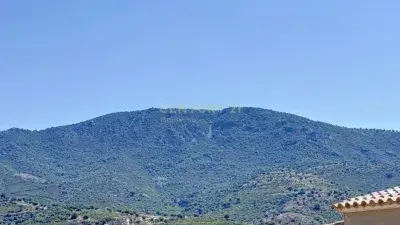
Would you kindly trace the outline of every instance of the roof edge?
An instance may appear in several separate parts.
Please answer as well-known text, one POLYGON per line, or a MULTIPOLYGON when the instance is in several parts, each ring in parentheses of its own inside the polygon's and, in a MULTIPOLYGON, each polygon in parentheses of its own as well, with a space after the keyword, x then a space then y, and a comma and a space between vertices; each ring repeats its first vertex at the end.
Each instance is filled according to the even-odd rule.
POLYGON ((365 212, 368 211, 384 210, 393 209, 398 209, 400 208, 400 204, 398 203, 394 203, 390 204, 388 203, 386 204, 377 204, 364 206, 348 207, 350 208, 344 207, 337 207, 334 205, 333 204, 332 208, 335 208, 338 212, 343 213, 365 212))

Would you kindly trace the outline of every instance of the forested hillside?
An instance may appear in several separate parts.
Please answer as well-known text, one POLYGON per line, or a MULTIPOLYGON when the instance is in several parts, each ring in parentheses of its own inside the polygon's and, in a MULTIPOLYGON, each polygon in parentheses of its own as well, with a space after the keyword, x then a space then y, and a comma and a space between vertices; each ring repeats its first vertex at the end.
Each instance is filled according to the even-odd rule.
POLYGON ((93 205, 97 207, 129 207, 137 211, 158 214, 175 214, 259 222, 281 221, 288 224, 301 220, 305 224, 318 224, 337 219, 337 215, 328 208, 330 204, 349 195, 377 190, 396 185, 400 182, 400 169, 397 162, 400 158, 400 133, 391 131, 360 129, 351 129, 314 121, 295 115, 257 108, 228 108, 220 111, 198 110, 153 109, 109 114, 77 124, 34 131, 19 129, 11 129, 0 133, 0 193, 18 198, 27 197, 43 204, 60 203, 72 205, 93 205))

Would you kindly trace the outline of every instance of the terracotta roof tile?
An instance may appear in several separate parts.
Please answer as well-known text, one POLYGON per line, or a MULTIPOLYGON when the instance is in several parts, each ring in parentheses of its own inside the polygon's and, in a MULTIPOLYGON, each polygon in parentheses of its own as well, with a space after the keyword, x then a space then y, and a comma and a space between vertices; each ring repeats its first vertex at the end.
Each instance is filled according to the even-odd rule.
POLYGON ((354 208, 361 207, 365 207, 377 205, 388 205, 396 203, 396 204, 400 204, 400 186, 396 186, 398 187, 391 188, 389 189, 376 192, 366 195, 353 198, 334 204, 332 207, 338 210, 354 208))

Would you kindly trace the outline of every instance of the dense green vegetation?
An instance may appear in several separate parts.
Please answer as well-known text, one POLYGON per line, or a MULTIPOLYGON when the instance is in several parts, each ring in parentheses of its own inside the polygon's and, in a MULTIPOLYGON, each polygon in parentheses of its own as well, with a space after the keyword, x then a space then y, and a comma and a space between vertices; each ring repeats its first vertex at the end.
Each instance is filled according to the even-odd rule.
POLYGON ((167 214, 195 216, 204 219, 218 219, 224 221, 250 221, 263 224, 278 222, 285 224, 317 224, 338 219, 338 215, 328 208, 330 204, 349 195, 368 192, 396 185, 400 182, 399 154, 400 132, 365 129, 351 129, 314 121, 290 114, 255 108, 229 108, 219 111, 163 109, 150 109, 141 111, 114 113, 76 124, 37 131, 11 129, 0 133, 0 192, 18 198, 30 198, 43 204, 61 203, 74 206, 83 205, 92 205, 99 208, 112 207, 159 215, 167 214), (296 182, 300 179, 307 181, 296 182))
POLYGON ((0 224, 14 224, 31 225, 54 224, 65 225, 82 224, 87 225, 91 224, 96 225, 139 225, 166 225, 170 224, 179 225, 214 225, 241 224, 233 222, 192 218, 185 218, 181 216, 173 215, 158 216, 140 213, 128 210, 123 211, 109 208, 96 208, 92 206, 73 206, 53 204, 49 205, 41 205, 37 202, 32 201, 28 199, 22 199, 8 198, 4 195, 0 195, 0 224))

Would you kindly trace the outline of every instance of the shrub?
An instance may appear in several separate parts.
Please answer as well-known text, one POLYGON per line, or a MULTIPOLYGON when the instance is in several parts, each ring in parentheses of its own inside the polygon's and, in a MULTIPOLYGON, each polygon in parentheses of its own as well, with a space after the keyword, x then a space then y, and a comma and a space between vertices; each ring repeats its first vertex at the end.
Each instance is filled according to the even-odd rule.
POLYGON ((74 220, 77 219, 77 215, 78 214, 74 213, 70 216, 70 220, 74 220))
POLYGON ((321 208, 320 204, 315 204, 313 207, 314 212, 315 211, 319 211, 321 208))

